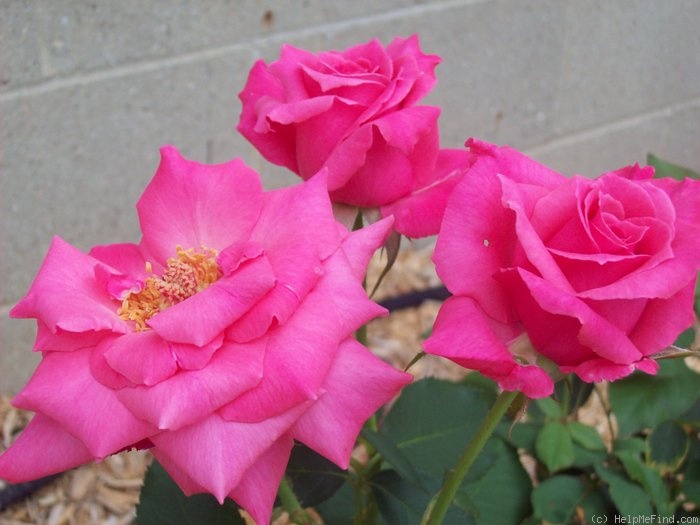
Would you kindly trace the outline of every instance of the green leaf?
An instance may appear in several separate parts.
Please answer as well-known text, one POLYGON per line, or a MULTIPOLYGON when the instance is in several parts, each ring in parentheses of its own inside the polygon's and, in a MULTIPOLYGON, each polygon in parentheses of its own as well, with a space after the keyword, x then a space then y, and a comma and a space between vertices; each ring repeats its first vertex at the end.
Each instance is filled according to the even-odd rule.
POLYGON ((559 422, 549 422, 544 425, 538 434, 535 445, 537 457, 546 465, 549 470, 553 472, 572 465, 575 459, 575 455, 573 445, 572 438, 565 425, 559 422))
POLYGON ((598 490, 590 490, 585 496, 578 506, 577 516, 579 519, 578 523, 584 524, 595 523, 593 520, 595 516, 601 516, 612 515, 611 509, 609 509, 609 502, 603 494, 598 490))
MULTIPOLYGON (((372 479, 372 486, 380 513, 386 525, 403 524, 419 524, 425 510, 433 494, 439 490, 441 484, 439 480, 426 475, 422 475, 421 485, 417 486, 401 477, 396 471, 388 470, 381 472, 372 479)), ((443 524, 448 525, 471 525, 475 523, 473 516, 466 512, 457 505, 452 505, 444 517, 443 524)))
POLYGON ((692 440, 687 460, 686 466, 683 473, 683 482, 681 487, 681 491, 686 497, 688 501, 700 506, 700 443, 696 438, 692 440))
POLYGON ((327 459, 301 443, 295 443, 292 450, 286 473, 290 479, 293 490, 302 507, 314 507, 332 496, 348 478, 346 472, 327 459))
POLYGON ((615 440, 613 448, 615 454, 623 453, 629 453, 638 455, 645 454, 647 450, 647 444, 645 440, 637 437, 633 437, 631 438, 622 438, 615 440))
POLYGON ((499 433, 504 439, 509 440, 515 447, 526 450, 530 454, 535 454, 535 445, 537 436, 542 428, 542 424, 536 423, 525 422, 516 424, 512 428, 508 428, 505 432, 499 433))
POLYGON ((377 450, 384 460, 391 464, 400 476, 415 485, 420 486, 421 480, 418 474, 412 464, 403 452, 388 438, 365 427, 362 432, 362 436, 377 450))
POLYGON ((322 517, 325 525, 354 525, 355 503, 355 494, 351 483, 346 483, 329 499, 314 508, 322 517))
POLYGON ((188 497, 184 494, 159 463, 155 459, 147 471, 137 508, 137 522, 141 525, 217 525, 246 525, 233 501, 227 499, 221 506, 214 497, 208 494, 200 494, 188 497))
POLYGON ((578 422, 571 422, 567 424, 567 428, 573 440, 588 450, 600 451, 605 449, 605 445, 599 433, 594 427, 578 422))
POLYGON ((694 341, 695 337, 695 330, 691 327, 681 333, 678 337, 674 343, 674 346, 685 349, 688 349, 694 341))
MULTIPOLYGON (((454 383, 428 378, 414 383, 404 388, 401 395, 384 419, 380 428, 379 433, 397 446, 411 462, 416 470, 422 470, 440 479, 443 475, 445 468, 454 464, 486 415, 490 404, 482 390, 468 385, 454 383)), ((485 472, 494 458, 488 459, 482 454, 476 461, 482 465, 475 465, 469 473, 473 477, 478 470, 485 472)))
POLYGON ((679 180, 683 180, 685 178, 700 179, 700 175, 689 169, 669 162, 661 159, 651 153, 647 153, 647 164, 653 166, 655 169, 655 178, 668 177, 679 180))
MULTIPOLYGON (((493 393, 482 386, 465 383, 454 383, 432 379, 424 379, 406 387, 383 421, 379 433, 395 444, 409 460, 417 472, 427 474, 435 480, 442 480, 446 467, 453 467, 483 420, 493 401, 493 393)), ((473 504, 477 525, 490 525, 494 523, 518 523, 529 513, 529 495, 532 482, 520 463, 516 449, 495 435, 489 440, 471 468, 460 490, 473 504)), ((463 498, 458 498, 457 504, 467 509, 471 504, 463 498)))
POLYGON ((520 523, 531 511, 530 494, 532 490, 532 484, 529 476, 523 468, 516 450, 505 443, 501 438, 495 437, 488 442, 484 452, 496 458, 486 473, 477 480, 462 485, 462 492, 467 494, 478 510, 476 524, 481 525, 487 525, 511 523, 520 523))
POLYGON ((691 370, 679 359, 660 361, 660 370, 657 376, 636 373, 625 379, 609 384, 610 403, 618 421, 620 434, 627 435, 639 430, 653 427, 664 421, 676 418, 692 407, 700 394, 700 376, 691 370))
POLYGON ((574 460, 571 467, 587 468, 603 462, 605 461, 608 455, 605 450, 589 450, 576 443, 573 444, 574 452, 574 460))
POLYGON ((648 457, 651 464, 659 466, 664 473, 673 472, 678 469, 688 453, 690 444, 688 436, 682 427, 677 423, 673 421, 667 421, 654 428, 648 437, 649 451, 648 457))
POLYGON ((610 496, 618 510, 620 514, 634 516, 647 516, 652 514, 653 510, 648 501, 648 497, 643 489, 638 485, 629 480, 620 473, 605 468, 600 465, 596 465, 595 470, 601 480, 608 484, 610 496))
POLYGON ((585 485, 579 478, 562 475, 558 475, 547 479, 534 489, 531 495, 535 516, 552 524, 559 524, 570 523, 570 519, 573 515, 576 508, 583 499, 585 492, 585 485))
POLYGON ((643 486, 658 514, 666 516, 672 515, 675 509, 673 504, 669 500, 669 492, 660 473, 655 469, 644 464, 639 454, 631 451, 620 452, 616 455, 623 465, 629 477, 643 486))
POLYGON ((547 417, 553 419, 560 419, 562 416, 562 409, 559 403, 558 403, 551 398, 542 398, 535 400, 536 405, 543 413, 547 417))
POLYGON ((700 481, 684 479, 681 486, 681 492, 685 495, 685 499, 689 502, 696 504, 696 505, 700 504, 700 481))

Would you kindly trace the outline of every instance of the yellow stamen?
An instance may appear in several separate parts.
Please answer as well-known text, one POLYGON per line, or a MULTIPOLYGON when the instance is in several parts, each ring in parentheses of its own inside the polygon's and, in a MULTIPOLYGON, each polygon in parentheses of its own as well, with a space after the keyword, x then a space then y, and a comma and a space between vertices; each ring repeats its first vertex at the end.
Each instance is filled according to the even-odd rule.
MULTIPOLYGON (((181 246, 176 246, 177 257, 167 259, 165 270, 160 278, 154 275, 147 278, 141 291, 137 293, 131 293, 124 299, 117 313, 121 319, 134 321, 137 331, 147 330, 146 321, 161 311, 182 301, 203 290, 218 280, 223 275, 216 261, 217 251, 203 247, 198 251, 192 248, 185 251, 181 246)), ((152 273, 152 264, 146 261, 146 272, 152 273)))

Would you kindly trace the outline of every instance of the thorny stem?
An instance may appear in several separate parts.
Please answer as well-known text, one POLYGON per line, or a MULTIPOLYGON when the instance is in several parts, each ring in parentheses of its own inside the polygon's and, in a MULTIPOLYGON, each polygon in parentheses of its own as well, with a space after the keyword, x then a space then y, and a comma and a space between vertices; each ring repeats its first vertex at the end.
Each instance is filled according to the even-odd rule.
POLYGON ((289 514, 291 523, 302 525, 313 525, 313 521, 308 514, 302 507, 292 489, 286 477, 283 477, 278 490, 278 495, 282 504, 282 506, 289 514))
POLYGON ((479 454, 506 412, 519 393, 503 391, 498 397, 486 416, 484 420, 462 455, 454 469, 450 473, 439 492, 432 499, 421 521, 421 525, 440 525, 450 505, 469 469, 479 454))

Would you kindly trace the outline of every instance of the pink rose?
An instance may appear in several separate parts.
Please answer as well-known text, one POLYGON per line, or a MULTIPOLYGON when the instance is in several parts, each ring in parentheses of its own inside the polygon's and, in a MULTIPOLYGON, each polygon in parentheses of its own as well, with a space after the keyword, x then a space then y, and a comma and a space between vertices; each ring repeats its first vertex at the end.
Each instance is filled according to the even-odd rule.
POLYGON ((247 83, 240 95, 242 111, 238 129, 269 161, 286 167, 307 180, 325 166, 329 172, 328 186, 334 202, 367 208, 384 207, 383 214, 387 215, 408 206, 419 207, 423 220, 410 219, 412 213, 406 212, 397 217, 396 230, 414 237, 437 233, 447 197, 460 172, 455 172, 451 158, 466 155, 462 150, 443 153, 451 159, 444 159, 436 166, 439 143, 437 121, 440 111, 437 107, 415 105, 436 84, 434 70, 440 57, 421 53, 417 36, 406 39, 396 38, 386 48, 376 40, 341 51, 334 51, 315 54, 287 45, 282 48, 280 58, 268 65, 260 59, 251 69, 247 83))
POLYGON ((434 256, 438 273, 454 296, 443 305, 436 321, 433 335, 424 343, 427 352, 444 356, 494 379, 506 390, 520 390, 532 398, 550 395, 553 381, 544 370, 574 373, 587 382, 619 379, 638 369, 654 375, 658 367, 653 355, 673 343, 679 333, 692 324, 694 285, 700 264, 697 240, 700 236, 700 182, 652 178, 654 168, 631 166, 590 179, 580 177, 566 178, 512 149, 471 140, 467 144, 477 159, 449 200, 434 256))
POLYGON ((208 166, 183 159, 172 146, 162 149, 162 163, 137 206, 143 237, 141 243, 97 246, 86 255, 56 236, 29 292, 11 311, 13 317, 36 318, 39 325, 35 348, 44 354, 32 378, 14 400, 15 406, 38 413, 16 441, 0 458, 0 477, 15 482, 46 476, 132 447, 149 448, 186 493, 209 492, 220 501, 231 496, 260 523, 266 523, 295 438, 345 468, 362 422, 409 381, 409 376, 386 365, 353 339, 354 330, 385 311, 367 298, 361 284, 367 260, 388 234, 390 220, 351 234, 334 220, 323 175, 300 186, 264 193, 258 175, 239 160, 208 166))

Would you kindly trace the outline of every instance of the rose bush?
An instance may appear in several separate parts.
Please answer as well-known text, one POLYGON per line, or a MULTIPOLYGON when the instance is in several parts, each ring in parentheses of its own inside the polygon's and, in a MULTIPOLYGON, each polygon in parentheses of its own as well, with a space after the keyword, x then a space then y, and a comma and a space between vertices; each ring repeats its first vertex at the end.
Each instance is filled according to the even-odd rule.
POLYGON ((619 379, 638 369, 654 374, 658 366, 652 357, 672 343, 681 331, 692 324, 694 285, 700 265, 700 252, 695 244, 700 236, 700 182, 691 180, 653 179, 653 168, 633 166, 610 172, 592 180, 576 176, 568 179, 512 149, 471 140, 467 144, 476 158, 466 177, 450 197, 434 255, 438 273, 454 296, 442 306, 431 337, 425 343, 426 352, 441 355, 495 379, 505 390, 521 390, 531 398, 551 395, 553 384, 548 372, 574 373, 587 382, 619 379))
POLYGON ((462 173, 466 154, 463 150, 440 150, 437 122, 440 111, 437 107, 415 105, 436 85, 434 70, 441 58, 421 53, 417 36, 406 39, 396 38, 385 48, 377 39, 342 51, 333 51, 316 54, 287 45, 282 48, 279 59, 269 64, 261 60, 255 64, 241 93, 242 111, 238 129, 269 161, 286 167, 306 180, 325 167, 329 170, 329 188, 333 202, 366 208, 380 207, 383 215, 396 214, 396 230, 414 238, 437 233, 447 197, 462 173))
POLYGON ((264 193, 258 175, 239 161, 209 166, 183 159, 173 147, 165 147, 160 166, 137 206, 143 237, 139 244, 115 244, 95 247, 86 255, 56 236, 30 290, 11 312, 12 317, 37 318, 38 329, 35 348, 44 354, 36 372, 14 400, 15 406, 37 412, 30 424, 0 459, 0 477, 15 482, 46 476, 133 447, 152 447, 152 452, 186 493, 209 492, 220 501, 231 496, 260 523, 267 523, 294 439, 300 440, 344 468, 362 423, 380 406, 394 396, 411 377, 386 365, 353 339, 354 330, 385 311, 368 299, 361 285, 367 261, 391 229, 391 219, 351 234, 334 220, 323 174, 300 186, 264 193))

